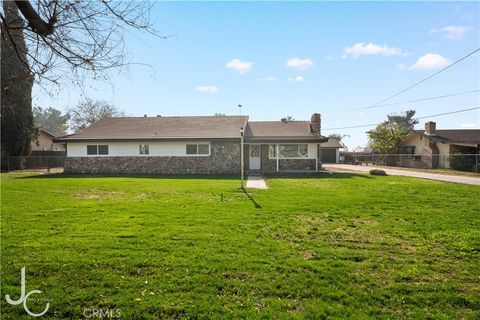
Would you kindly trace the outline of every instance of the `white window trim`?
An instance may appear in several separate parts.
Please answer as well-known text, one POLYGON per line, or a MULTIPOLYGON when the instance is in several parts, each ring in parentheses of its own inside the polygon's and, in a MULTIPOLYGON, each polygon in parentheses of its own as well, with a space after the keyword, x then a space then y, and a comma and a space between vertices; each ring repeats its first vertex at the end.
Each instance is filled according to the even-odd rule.
POLYGON ((139 146, 138 155, 141 156, 150 156, 150 145, 146 143, 140 143, 139 146), (148 148, 148 153, 140 153, 140 146, 143 146, 141 145, 149 147, 148 148))
POLYGON ((97 153, 95 154, 88 154, 88 151, 86 151, 86 156, 89 157, 106 157, 110 156, 110 145, 108 144, 89 144, 85 145, 85 148, 88 149, 88 146, 95 145, 97 146, 97 153), (99 154, 98 151, 99 146, 104 146, 106 145, 108 149, 108 153, 106 154, 99 154))
POLYGON ((282 157, 279 153, 278 156, 278 159, 283 159, 302 160, 306 160, 311 159, 308 154, 309 148, 308 150, 309 146, 308 143, 281 143, 277 144, 269 144, 268 151, 270 161, 271 160, 276 160, 277 158, 277 157, 272 157, 270 151, 270 146, 274 146, 275 149, 276 147, 276 152, 279 152, 279 147, 286 144, 289 145, 300 145, 304 144, 307 145, 307 156, 305 157, 282 157), (278 145, 278 149, 277 148, 278 145))
POLYGON ((192 157, 207 157, 211 156, 211 144, 209 143, 186 143, 185 146, 184 151, 185 149, 185 155, 183 156, 192 157), (198 145, 205 145, 203 144, 208 144, 208 154, 198 154, 198 145), (187 154, 186 150, 187 146, 188 145, 197 145, 197 154, 187 154))

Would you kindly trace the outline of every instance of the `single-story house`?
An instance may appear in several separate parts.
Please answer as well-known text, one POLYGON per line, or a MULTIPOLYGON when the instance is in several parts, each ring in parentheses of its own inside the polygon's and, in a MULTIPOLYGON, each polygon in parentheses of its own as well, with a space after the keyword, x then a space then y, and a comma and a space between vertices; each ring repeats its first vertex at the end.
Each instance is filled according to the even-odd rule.
POLYGON ((248 116, 207 116, 141 117, 108 117, 100 120, 78 133, 55 139, 67 144, 67 155, 65 163, 65 172, 76 173, 154 173, 177 174, 239 174, 241 169, 241 148, 243 144, 243 168, 245 172, 315 171, 321 168, 320 150, 319 144, 329 140, 320 134, 321 122, 320 114, 314 113, 309 121, 249 121, 248 116))
POLYGON ((403 159, 403 161, 409 161, 413 163, 409 164, 414 167, 439 168, 449 168, 453 166, 452 159, 461 161, 461 158, 470 159, 468 162, 475 162, 478 157, 474 156, 480 152, 480 129, 453 129, 437 130, 435 121, 426 122, 424 130, 415 130, 406 137, 402 145, 407 154, 412 156, 408 159, 403 159), (458 154, 469 154, 473 156, 469 156, 462 156, 458 154))
POLYGON ((44 128, 39 128, 37 136, 32 140, 31 145, 31 151, 65 151, 65 143, 60 143, 52 141, 57 137, 57 135, 44 128))
POLYGON ((328 138, 328 141, 320 144, 321 160, 322 163, 340 163, 340 149, 345 149, 345 147, 338 139, 328 138))

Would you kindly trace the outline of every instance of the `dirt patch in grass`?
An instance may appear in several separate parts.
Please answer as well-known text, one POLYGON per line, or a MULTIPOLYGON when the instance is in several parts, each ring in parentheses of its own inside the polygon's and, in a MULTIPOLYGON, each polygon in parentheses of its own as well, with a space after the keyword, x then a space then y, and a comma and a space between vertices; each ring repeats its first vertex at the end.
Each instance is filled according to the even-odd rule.
POLYGON ((64 195, 70 195, 77 199, 84 200, 95 200, 112 199, 116 198, 120 199, 124 196, 124 192, 114 191, 109 191, 97 189, 82 189, 78 190, 58 190, 55 192, 64 195))

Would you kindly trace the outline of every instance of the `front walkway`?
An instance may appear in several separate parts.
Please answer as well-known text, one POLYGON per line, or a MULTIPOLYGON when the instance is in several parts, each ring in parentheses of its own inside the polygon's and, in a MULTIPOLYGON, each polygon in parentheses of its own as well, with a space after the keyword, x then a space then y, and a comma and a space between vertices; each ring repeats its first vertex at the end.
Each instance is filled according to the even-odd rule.
POLYGON ((335 171, 333 172, 349 171, 364 172, 368 173, 370 169, 375 169, 375 168, 384 170, 388 175, 406 176, 426 179, 435 180, 458 183, 465 184, 476 185, 480 185, 480 178, 463 176, 455 175, 450 175, 429 173, 414 171, 393 169, 371 166, 362 166, 343 164, 325 164, 324 167, 328 170, 335 171))
POLYGON ((249 175, 247 181, 246 186, 247 188, 266 189, 268 188, 264 179, 261 175, 249 175))

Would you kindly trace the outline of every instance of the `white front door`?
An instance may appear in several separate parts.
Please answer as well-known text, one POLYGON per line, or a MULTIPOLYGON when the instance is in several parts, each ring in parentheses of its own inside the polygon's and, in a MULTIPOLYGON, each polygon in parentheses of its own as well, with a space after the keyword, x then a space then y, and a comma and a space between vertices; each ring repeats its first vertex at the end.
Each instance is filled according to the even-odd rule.
POLYGON ((260 149, 260 145, 249 145, 249 169, 252 170, 260 170, 261 168, 260 149))

